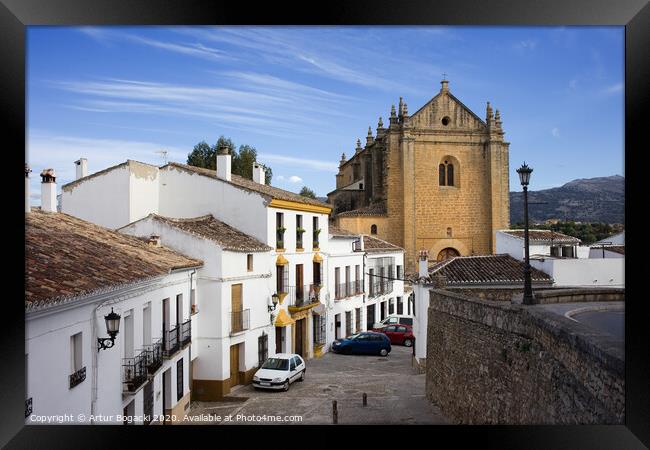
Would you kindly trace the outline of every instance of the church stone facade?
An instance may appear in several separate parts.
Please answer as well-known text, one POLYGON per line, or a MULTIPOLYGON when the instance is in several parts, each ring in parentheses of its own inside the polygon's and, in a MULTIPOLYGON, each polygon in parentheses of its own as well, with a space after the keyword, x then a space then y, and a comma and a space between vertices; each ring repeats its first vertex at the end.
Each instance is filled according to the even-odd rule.
POLYGON ((453 256, 491 254, 495 251, 497 230, 509 228, 509 143, 505 141, 499 111, 493 112, 488 101, 485 122, 450 93, 447 80, 442 80, 440 92, 415 113, 409 116, 407 106, 401 97, 397 112, 393 104, 387 128, 380 117, 375 138, 370 127, 364 147, 358 139, 354 155, 347 159, 343 153, 336 179, 336 189, 328 194, 328 202, 333 205, 333 220, 336 226, 354 232, 374 235, 404 248, 406 272, 415 272, 419 250, 428 250, 430 258, 441 260, 453 256))

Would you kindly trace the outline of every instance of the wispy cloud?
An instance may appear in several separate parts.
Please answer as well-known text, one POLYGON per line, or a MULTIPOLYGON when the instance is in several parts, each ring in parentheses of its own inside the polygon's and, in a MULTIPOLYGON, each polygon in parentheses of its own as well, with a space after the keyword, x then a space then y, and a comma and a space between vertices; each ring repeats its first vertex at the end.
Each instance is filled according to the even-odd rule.
POLYGON ((533 50, 537 47, 538 41, 533 39, 527 39, 525 40, 521 40, 513 44, 513 48, 517 50, 522 50, 520 51, 527 50, 531 51, 533 50))
POLYGON ((299 157, 268 153, 258 153, 258 159, 263 162, 274 162, 281 163, 288 166, 295 166, 303 168, 308 168, 314 170, 334 173, 338 172, 338 167, 336 161, 307 159, 299 157))
POLYGON ((617 83, 609 86, 605 88, 602 92, 605 94, 614 94, 622 92, 624 88, 624 85, 621 81, 621 83, 617 83))
POLYGON ((550 132, 553 137, 558 138, 560 137, 560 132, 559 128, 555 127, 553 128, 552 128, 550 132))

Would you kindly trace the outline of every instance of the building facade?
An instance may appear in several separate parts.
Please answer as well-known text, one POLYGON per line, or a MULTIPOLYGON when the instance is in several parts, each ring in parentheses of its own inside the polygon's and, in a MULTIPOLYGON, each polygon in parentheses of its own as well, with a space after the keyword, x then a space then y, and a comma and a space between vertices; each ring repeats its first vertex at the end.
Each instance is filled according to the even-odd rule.
POLYGON ((156 422, 181 421, 190 403, 192 344, 190 299, 196 295, 195 273, 203 262, 176 253, 155 243, 127 236, 65 214, 35 209, 26 214, 25 362, 27 381, 25 420, 27 424, 41 424, 39 417, 56 416, 61 418, 59 423, 111 424, 122 423, 147 424, 156 422), (118 314, 119 332, 110 341, 105 318, 112 313, 118 314))
POLYGON ((484 121, 449 92, 448 81, 443 80, 440 92, 415 113, 409 116, 407 104, 400 98, 398 111, 393 105, 387 128, 380 117, 374 138, 370 127, 364 148, 358 140, 353 156, 347 159, 343 153, 336 179, 336 189, 328 194, 328 202, 333 205, 336 227, 355 232, 373 235, 405 249, 405 265, 408 272, 417 272, 417 252, 425 248, 433 258, 440 260, 451 256, 494 253, 496 245, 495 231, 509 227, 509 143, 505 141, 499 110, 495 115, 488 102, 484 121))

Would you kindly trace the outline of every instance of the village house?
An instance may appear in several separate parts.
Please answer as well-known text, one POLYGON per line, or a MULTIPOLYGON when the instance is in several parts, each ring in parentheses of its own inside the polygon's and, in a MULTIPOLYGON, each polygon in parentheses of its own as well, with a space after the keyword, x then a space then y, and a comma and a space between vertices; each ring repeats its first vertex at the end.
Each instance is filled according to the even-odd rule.
POLYGON ((99 424, 123 422, 120 416, 133 416, 135 423, 163 422, 163 414, 182 420, 183 414, 189 407, 191 387, 192 327, 190 316, 190 299, 196 299, 196 273, 203 261, 184 256, 160 245, 159 240, 134 238, 56 211, 56 174, 51 168, 42 172, 42 208, 29 209, 26 201, 25 252, 25 349, 26 389, 25 422, 34 425, 32 418, 68 414, 70 421, 99 424), (103 421, 90 416, 104 416, 103 421))
POLYGON ((272 280, 272 248, 255 238, 245 234, 209 215, 196 218, 176 219, 152 214, 118 230, 123 233, 142 237, 155 236, 160 238, 162 244, 189 256, 203 260, 204 264, 194 277, 203 302, 191 304, 194 319, 192 355, 195 359, 192 366, 193 400, 212 401, 227 395, 235 385, 250 383, 255 371, 269 356, 269 338, 274 336, 273 324, 269 314, 274 287, 272 280))
MULTIPOLYGON (((554 287, 624 287, 624 250, 612 245, 609 253, 618 256, 614 258, 603 258, 597 249, 602 253, 602 246, 595 247, 582 246, 580 239, 549 230, 529 230, 529 256, 531 266, 548 274, 554 279, 554 287)), ((519 260, 524 260, 525 243, 523 230, 499 230, 496 235, 498 253, 506 253, 519 260)))
MULTIPOLYGON (((61 207, 63 212, 112 228, 119 228, 153 214, 171 218, 194 218, 209 215, 271 247, 272 263, 272 284, 276 289, 266 297, 258 300, 264 304, 270 303, 275 295, 278 300, 273 333, 270 337, 270 353, 291 352, 310 359, 314 354, 313 332, 314 318, 319 314, 312 311, 327 295, 327 272, 323 270, 321 252, 327 251, 328 239, 319 236, 328 236, 328 217, 331 207, 321 202, 265 184, 264 169, 257 163, 253 169, 253 181, 231 173, 231 156, 225 146, 217 153, 217 171, 172 162, 160 167, 130 160, 90 175, 80 168, 77 180, 62 186, 61 207)), ((247 270, 243 266, 241 276, 247 276, 247 270)), ((225 297, 223 304, 231 304, 225 297)))

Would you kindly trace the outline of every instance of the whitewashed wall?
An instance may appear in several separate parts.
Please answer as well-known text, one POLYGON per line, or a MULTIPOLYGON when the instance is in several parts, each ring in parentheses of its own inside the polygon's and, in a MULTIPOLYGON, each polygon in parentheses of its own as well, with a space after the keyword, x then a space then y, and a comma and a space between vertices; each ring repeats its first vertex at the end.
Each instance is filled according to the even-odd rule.
MULTIPOLYGON (((72 414, 75 422, 79 421, 78 414, 84 414, 89 419, 91 412, 91 390, 93 383, 93 375, 97 376, 97 396, 94 411, 95 415, 115 416, 123 414, 123 408, 135 398, 135 414, 143 415, 143 389, 135 395, 122 396, 122 364, 125 348, 124 320, 125 312, 130 311, 134 316, 133 343, 136 355, 143 345, 143 310, 148 303, 151 308, 151 327, 152 341, 162 336, 162 299, 170 298, 171 323, 175 323, 176 294, 183 294, 183 320, 189 318, 190 271, 180 271, 127 289, 117 290, 111 293, 86 298, 48 311, 35 312, 26 314, 27 398, 33 397, 33 416, 72 414), (70 336, 82 331, 82 344, 83 348, 82 365, 86 367, 86 379, 75 387, 69 389, 69 376, 72 372, 70 336), (111 306, 122 316, 119 333, 116 338, 115 347, 97 352, 97 337, 107 337, 104 318, 111 310, 111 306)), ((154 414, 162 414, 161 378, 166 369, 171 368, 172 405, 176 405, 176 361, 184 357, 184 394, 189 393, 189 348, 186 347, 172 359, 166 360, 154 378, 154 414)), ((26 423, 38 423, 27 418, 26 423)))
POLYGON ((589 259, 548 259, 540 260, 530 260, 531 266, 543 271, 553 277, 555 286, 561 287, 576 286, 584 287, 591 286, 599 286, 624 287, 624 264, 625 260, 621 258, 589 259))

